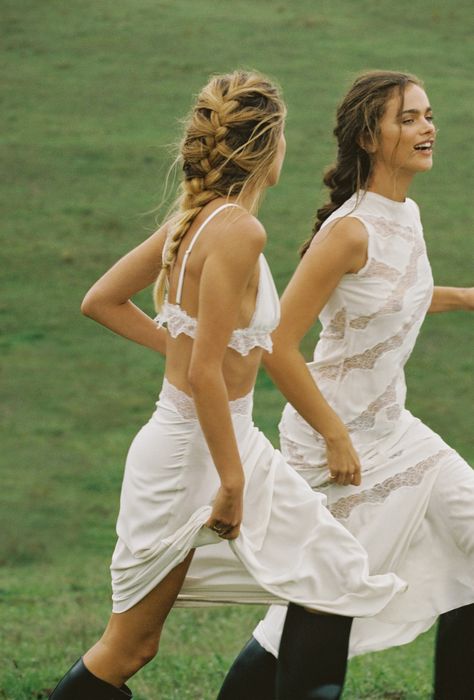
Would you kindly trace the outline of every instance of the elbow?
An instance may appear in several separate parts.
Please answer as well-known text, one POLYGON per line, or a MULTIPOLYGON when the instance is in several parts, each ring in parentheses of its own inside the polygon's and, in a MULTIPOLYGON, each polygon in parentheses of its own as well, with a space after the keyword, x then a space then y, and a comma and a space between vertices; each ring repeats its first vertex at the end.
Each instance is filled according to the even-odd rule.
POLYGON ((262 364, 265 369, 265 370, 270 371, 272 367, 274 360, 274 355, 273 351, 269 352, 270 351, 264 351, 262 357, 262 364))
POLYGON ((98 313, 100 306, 100 300, 92 287, 86 294, 81 303, 80 310, 82 314, 93 319, 97 318, 98 313))
POLYGON ((212 378, 216 376, 217 372, 209 363, 205 362, 191 360, 187 374, 187 380, 192 393, 197 394, 201 391, 206 391, 209 386, 212 382, 212 378))
POLYGON ((262 354, 262 364, 265 366, 269 365, 270 366, 279 360, 280 356, 285 354, 288 348, 278 342, 276 342, 273 340, 271 350, 264 350, 262 354))
POLYGON ((187 380, 192 393, 199 391, 200 383, 201 385, 203 375, 199 367, 197 367, 193 364, 191 364, 188 369, 187 376, 187 380))
MULTIPOLYGON (((276 383, 282 371, 281 369, 283 364, 283 374, 285 374, 285 365, 280 360, 274 353, 265 352, 262 358, 262 364, 266 372, 271 379, 276 383)), ((286 370, 288 367, 286 365, 286 370)))
POLYGON ((291 370, 301 362, 305 362, 298 345, 287 345, 280 343, 274 343, 272 352, 263 352, 262 363, 266 372, 275 382, 279 382, 287 376, 291 370))
MULTIPOLYGON (((271 352, 264 352, 262 358, 262 363, 266 369, 272 369, 288 363, 288 358, 291 357, 294 352, 295 348, 280 342, 273 341, 273 347, 271 352)), ((296 348, 297 352, 298 348, 296 348)))
POLYGON ((85 316, 89 317, 93 317, 94 311, 93 312, 94 306, 94 302, 91 296, 90 292, 88 292, 82 301, 80 308, 81 313, 85 316))

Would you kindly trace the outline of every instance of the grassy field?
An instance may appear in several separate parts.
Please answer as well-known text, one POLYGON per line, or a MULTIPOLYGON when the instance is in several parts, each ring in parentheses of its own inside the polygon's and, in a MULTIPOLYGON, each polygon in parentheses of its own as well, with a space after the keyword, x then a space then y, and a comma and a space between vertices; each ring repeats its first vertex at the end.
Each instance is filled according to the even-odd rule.
MULTIPOLYGON (((355 71, 367 68, 407 69, 425 79, 440 130, 435 170, 415 183, 413 194, 421 206, 435 279, 442 284, 472 285, 472 71, 474 47, 470 39, 472 4, 466 0, 448 4, 443 0, 298 0, 222 1, 163 0, 2 0, 3 127, 0 141, 4 175, 1 262, 3 284, 0 302, 3 395, 1 456, 0 575, 0 699, 27 700, 44 698, 44 691, 99 634, 109 613, 108 561, 114 542, 114 528, 124 456, 131 438, 151 412, 160 384, 163 365, 152 353, 116 337, 79 316, 79 303, 88 286, 115 260, 154 229, 155 217, 149 213, 161 199, 170 145, 178 136, 178 121, 209 74, 240 66, 255 67, 276 77, 281 82, 289 106, 287 159, 280 186, 268 195, 261 214, 269 233, 268 257, 281 290, 296 264, 296 249, 307 234, 316 205, 321 202, 321 171, 334 155, 330 134, 336 104, 355 71)), ((132 681, 137 700, 210 700, 216 693, 226 668, 264 610, 234 606, 210 611, 173 611, 164 636, 161 655, 132 681)), ((474 329, 467 313, 428 317, 408 369, 409 407, 471 461, 474 456, 471 420, 474 329)), ((344 699, 428 700, 431 693, 432 631, 409 646, 351 661, 344 699)), ((276 441, 276 427, 283 400, 262 373, 256 396, 256 421, 276 441)), ((142 293, 138 301, 151 313, 150 293, 142 293)))

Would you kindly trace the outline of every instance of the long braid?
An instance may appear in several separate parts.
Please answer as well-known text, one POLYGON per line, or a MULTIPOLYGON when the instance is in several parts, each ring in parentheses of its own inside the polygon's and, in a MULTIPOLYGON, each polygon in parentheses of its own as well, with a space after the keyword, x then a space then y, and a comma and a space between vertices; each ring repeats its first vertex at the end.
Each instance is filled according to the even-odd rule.
POLYGON ((373 160, 368 146, 377 142, 379 131, 379 123, 384 113, 386 104, 396 89, 402 105, 404 90, 408 83, 421 85, 421 81, 414 75, 389 71, 370 71, 362 74, 357 78, 338 108, 336 119, 336 126, 333 133, 336 138, 338 147, 336 163, 325 172, 323 182, 329 189, 329 201, 317 210, 316 218, 310 238, 301 246, 300 255, 303 256, 308 249, 312 240, 328 217, 356 192, 367 188, 371 177, 373 160))
POLYGON ((214 77, 202 90, 188 119, 184 137, 180 145, 180 150, 184 174, 180 195, 175 206, 175 213, 168 222, 168 234, 163 257, 162 267, 154 288, 155 307, 159 311, 164 301, 168 287, 170 271, 177 256, 181 241, 200 212, 213 199, 238 195, 247 187, 252 187, 257 191, 262 189, 267 170, 275 156, 286 112, 277 88, 259 74, 237 71, 232 74, 214 77))
POLYGON ((203 181, 199 182, 199 178, 193 178, 193 180, 183 183, 183 193, 179 200, 180 204, 178 212, 170 221, 170 228, 165 245, 162 266, 154 287, 154 298, 157 311, 161 308, 169 286, 169 274, 176 258, 181 241, 187 232, 192 223, 204 206, 218 196, 214 192, 204 190, 202 186, 203 181))

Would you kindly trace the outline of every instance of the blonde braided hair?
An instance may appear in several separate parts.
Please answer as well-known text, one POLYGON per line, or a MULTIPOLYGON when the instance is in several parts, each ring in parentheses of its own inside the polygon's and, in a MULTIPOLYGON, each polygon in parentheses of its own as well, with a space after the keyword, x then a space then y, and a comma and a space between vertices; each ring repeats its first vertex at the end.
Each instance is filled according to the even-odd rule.
POLYGON ((241 196, 244 191, 253 193, 252 211, 256 208, 268 176, 268 171, 275 157, 286 114, 286 109, 277 87, 258 72, 236 71, 230 74, 214 76, 202 90, 185 124, 185 133, 180 145, 180 160, 185 176, 181 184, 181 192, 175 203, 174 213, 168 220, 168 232, 163 257, 162 267, 154 288, 155 307, 158 312, 164 301, 168 287, 169 273, 176 258, 181 241, 194 220, 205 206, 214 199, 221 197, 241 196))

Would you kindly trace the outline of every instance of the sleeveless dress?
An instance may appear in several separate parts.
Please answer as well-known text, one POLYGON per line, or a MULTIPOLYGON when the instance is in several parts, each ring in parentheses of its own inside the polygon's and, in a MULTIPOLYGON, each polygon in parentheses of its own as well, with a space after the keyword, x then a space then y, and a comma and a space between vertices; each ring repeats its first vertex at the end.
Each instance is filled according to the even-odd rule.
MULTIPOLYGON (((391 573, 373 576, 369 574, 367 555, 359 543, 330 514, 325 506, 325 497, 314 493, 308 485, 284 460, 252 422, 252 393, 230 402, 230 410, 245 475, 244 512, 240 535, 235 541, 224 541, 204 525, 211 513, 213 500, 220 482, 197 417, 192 397, 175 387, 165 377, 155 413, 133 440, 127 457, 117 527, 118 538, 111 564, 113 609, 117 613, 126 611, 138 602, 196 547, 196 551, 177 603, 184 605, 227 603, 271 603, 277 601, 291 601, 330 612, 361 616, 377 614, 406 584, 391 573)), ((271 350, 270 334, 279 321, 279 301, 267 263, 262 255, 259 260, 260 271, 255 312, 248 328, 234 330, 229 343, 230 350, 245 356, 255 346, 271 350)), ((166 303, 158 322, 167 324, 168 332, 175 337, 182 332, 194 338, 197 322, 180 306, 186 261, 205 225, 230 203, 215 210, 198 230, 184 256, 178 286, 176 304, 166 303)))
MULTIPOLYGON (((418 207, 414 201, 396 202, 369 191, 355 195, 330 216, 324 226, 343 216, 355 217, 365 226, 368 236, 368 261, 357 274, 345 274, 320 314, 322 329, 309 369, 327 401, 346 424, 362 465, 362 485, 341 486, 329 483, 324 440, 289 404, 285 407, 280 425, 281 451, 288 462, 319 493, 326 495, 330 512, 359 540, 368 552, 371 573, 393 571, 409 583, 407 589, 374 618, 353 621, 350 650, 351 656, 413 641, 418 634, 428 629, 440 613, 474 602, 474 471, 438 436, 405 408, 406 388, 404 370, 432 297, 433 281, 425 247, 418 207)), ((281 607, 272 607, 253 634, 268 651, 277 654, 285 612, 281 607)))

